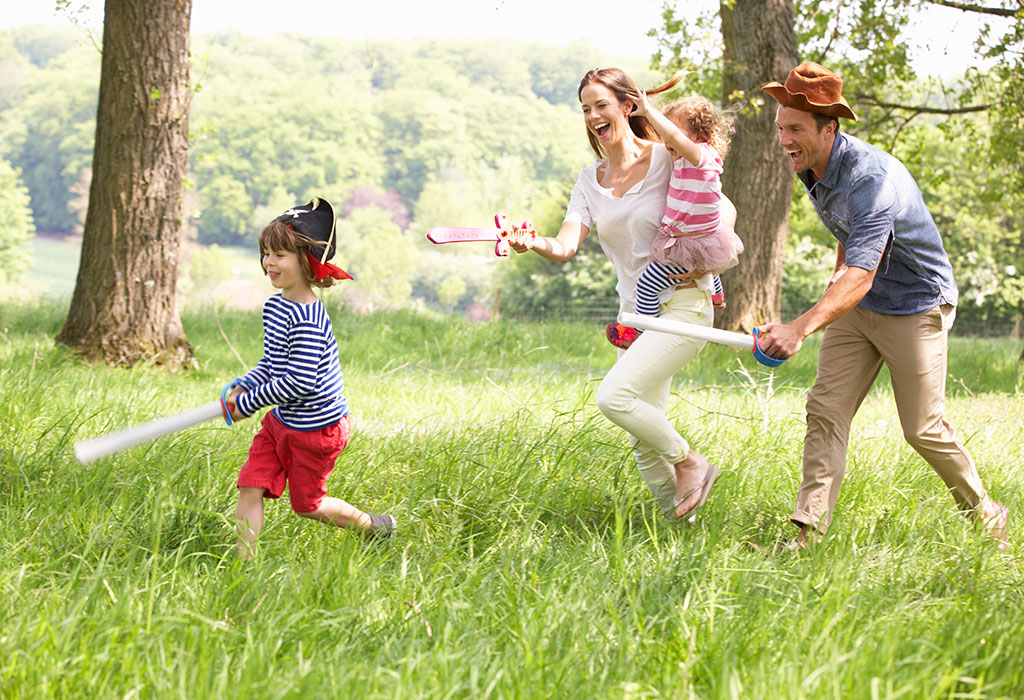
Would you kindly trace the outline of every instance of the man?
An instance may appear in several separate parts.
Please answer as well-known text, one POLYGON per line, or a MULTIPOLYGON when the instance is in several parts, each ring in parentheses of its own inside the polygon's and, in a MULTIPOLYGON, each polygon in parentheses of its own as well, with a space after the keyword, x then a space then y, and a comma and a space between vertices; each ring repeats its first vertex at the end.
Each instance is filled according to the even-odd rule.
POLYGON ((971 458, 943 417, 948 332, 954 320, 958 291, 939 233, 914 180, 903 164, 891 155, 839 130, 838 118, 857 119, 842 95, 842 79, 822 66, 807 61, 791 71, 784 85, 772 82, 761 88, 778 101, 776 120, 780 145, 784 148, 821 221, 838 241, 835 270, 823 295, 811 309, 790 323, 764 325, 762 351, 783 359, 797 352, 808 335, 827 325, 819 351, 817 376, 806 402, 807 425, 803 456, 803 478, 791 520, 802 529, 796 541, 803 546, 812 530, 825 531, 834 511, 844 473, 850 422, 884 363, 890 370, 894 396, 905 438, 941 477, 961 509, 979 518, 1004 549, 1009 509, 988 497, 971 458))

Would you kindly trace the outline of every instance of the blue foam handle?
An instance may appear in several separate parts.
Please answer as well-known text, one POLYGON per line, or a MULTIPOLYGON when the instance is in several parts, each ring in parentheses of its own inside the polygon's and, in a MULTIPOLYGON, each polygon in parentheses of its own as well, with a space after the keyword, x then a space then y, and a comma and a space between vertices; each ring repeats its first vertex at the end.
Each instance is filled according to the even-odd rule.
POLYGON ((759 343, 759 336, 758 329, 754 326, 752 333, 754 337, 754 343, 753 354, 756 360, 762 365, 770 367, 777 367, 789 358, 775 358, 765 354, 760 348, 759 343))
POLYGON ((230 389, 243 383, 241 381, 236 379, 227 384, 222 390, 220 397, 221 405, 223 416, 227 426, 233 426, 233 420, 231 416, 230 411, 227 406, 227 395, 230 389))

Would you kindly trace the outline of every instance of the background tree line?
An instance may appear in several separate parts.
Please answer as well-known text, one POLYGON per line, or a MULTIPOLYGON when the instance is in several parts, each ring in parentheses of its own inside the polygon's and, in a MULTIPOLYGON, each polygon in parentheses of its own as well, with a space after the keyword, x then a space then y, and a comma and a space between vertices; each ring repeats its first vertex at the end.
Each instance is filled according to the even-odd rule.
MULTIPOLYGON (((579 77, 591 67, 620 64, 643 85, 655 84, 676 67, 694 70, 686 90, 722 97, 748 111, 761 107, 757 93, 724 94, 721 40, 697 41, 698 32, 720 37, 720 18, 735 10, 731 1, 682 20, 668 9, 660 32, 665 49, 648 68, 644 60, 607 56, 583 41, 559 48, 528 42, 416 40, 358 42, 291 35, 263 39, 230 33, 193 40, 186 235, 201 246, 253 246, 259 227, 278 212, 316 192, 338 206, 342 261, 357 277, 362 304, 401 305, 416 299, 447 308, 464 308, 475 300, 489 304, 500 287, 502 312, 562 312, 614 304, 613 273, 593 239, 569 265, 556 265, 532 256, 496 262, 483 244, 433 248, 423 237, 432 225, 486 225, 496 210, 532 220, 544 233, 557 230, 576 171, 591 160, 575 95, 579 77)), ((1009 323, 1020 314, 1024 265, 1021 238, 1019 152, 1011 117, 1021 113, 1001 102, 1000 111, 955 111, 1013 83, 1000 64, 989 70, 973 70, 941 88, 913 76, 897 38, 907 15, 880 14, 890 22, 861 41, 852 30, 843 36, 847 44, 861 43, 867 64, 830 36, 863 20, 817 2, 800 4, 794 18, 802 57, 823 60, 847 78, 855 108, 864 118, 848 130, 897 154, 914 171, 945 237, 964 296, 960 325, 1009 323), (887 104, 933 106, 912 118, 887 104)), ((0 33, 0 207, 11 211, 0 247, 15 251, 3 274, 12 279, 28 264, 23 242, 34 231, 76 232, 84 220, 89 186, 100 56, 96 46, 72 30, 27 27, 0 33)), ((782 308, 796 311, 814 301, 827 275, 833 244, 798 190, 787 218, 781 286, 782 308)), ((184 271, 196 277, 222 275, 231 255, 192 247, 184 271)), ((182 288, 202 287, 199 278, 182 288)))
MULTIPOLYGON (((433 225, 486 226, 498 210, 521 220, 564 206, 565 185, 590 158, 574 92, 581 74, 595 65, 622 64, 641 78, 654 80, 643 59, 612 58, 582 41, 560 49, 527 42, 425 40, 356 42, 292 35, 264 39, 234 34, 200 37, 193 43, 186 237, 204 246, 254 246, 257 232, 272 216, 315 193, 329 198, 338 208, 343 263, 359 278, 359 290, 368 304, 402 304, 414 296, 452 308, 492 297, 499 265, 485 245, 432 248, 423 235, 433 225)), ((97 47, 76 31, 33 26, 0 33, 0 158, 12 172, 0 178, 4 191, 29 196, 28 211, 41 233, 81 232, 90 180, 100 57, 97 47)), ((24 225, 16 238, 22 241, 32 230, 24 225)))

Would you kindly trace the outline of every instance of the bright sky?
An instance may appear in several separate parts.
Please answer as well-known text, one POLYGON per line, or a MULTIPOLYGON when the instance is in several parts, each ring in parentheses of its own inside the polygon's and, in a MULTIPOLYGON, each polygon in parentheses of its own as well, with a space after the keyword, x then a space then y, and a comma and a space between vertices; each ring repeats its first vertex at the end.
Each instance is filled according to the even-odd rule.
MULTIPOLYGON (((646 59, 656 50, 656 42, 646 32, 661 24, 661 10, 666 1, 680 7, 702 6, 710 0, 287 0, 193 0, 192 33, 201 34, 227 29, 265 37, 280 32, 296 32, 356 39, 416 36, 466 38, 510 37, 561 45, 582 37, 608 53, 646 59)), ((929 49, 918 61, 919 72, 935 75, 958 74, 974 60, 972 42, 977 32, 977 23, 971 14, 938 6, 929 11, 913 35, 929 49)), ((67 14, 55 12, 56 0, 25 0, 10 3, 0 14, 0 29, 35 23, 54 25, 70 25, 67 14)), ((82 9, 83 24, 102 26, 102 0, 79 0, 71 5, 82 9)))

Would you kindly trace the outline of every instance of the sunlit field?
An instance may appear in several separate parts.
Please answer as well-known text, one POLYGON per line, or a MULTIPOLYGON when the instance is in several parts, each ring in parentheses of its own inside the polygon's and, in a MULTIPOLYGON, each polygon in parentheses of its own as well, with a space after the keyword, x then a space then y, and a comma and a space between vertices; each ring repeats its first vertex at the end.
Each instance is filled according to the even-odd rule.
POLYGON ((592 394, 615 355, 597 324, 501 322, 483 324, 413 312, 361 316, 332 308, 354 423, 354 435, 327 487, 331 494, 400 520, 397 539, 375 543, 292 515, 286 500, 270 502, 256 559, 238 562, 233 551, 234 482, 259 421, 204 424, 82 467, 72 457, 73 442, 209 402, 237 375, 261 356, 260 312, 189 312, 182 321, 199 357, 196 370, 171 374, 155 366, 121 370, 84 364, 53 343, 66 309, 57 301, 38 305, 0 304, 0 696, 7 698, 868 698, 1016 698, 1024 696, 1024 564, 1021 554, 1024 389, 1019 341, 953 338, 946 413, 975 457, 989 492, 1012 508, 1010 546, 1004 553, 957 512, 935 473, 903 442, 886 376, 877 383, 854 422, 847 476, 833 528, 813 549, 769 554, 796 532, 788 520, 799 480, 804 398, 814 376, 816 342, 773 372, 728 347, 709 347, 677 377, 669 412, 685 436, 724 471, 706 507, 692 527, 662 518, 636 472, 625 435, 597 412, 592 394))

